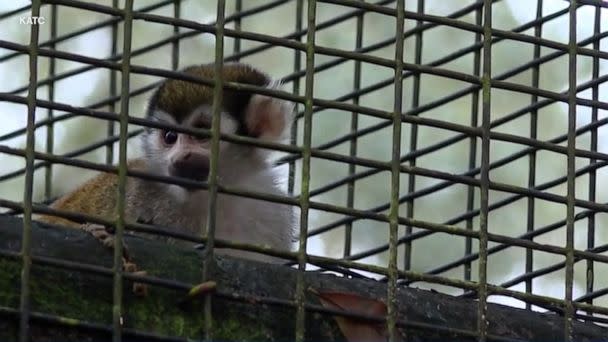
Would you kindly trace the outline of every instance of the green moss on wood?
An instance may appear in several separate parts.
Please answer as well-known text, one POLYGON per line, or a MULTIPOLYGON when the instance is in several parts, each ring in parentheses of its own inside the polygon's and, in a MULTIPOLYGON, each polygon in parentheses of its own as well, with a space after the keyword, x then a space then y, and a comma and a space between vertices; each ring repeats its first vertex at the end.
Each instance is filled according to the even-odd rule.
POLYGON ((14 308, 18 307, 19 303, 20 282, 20 278, 19 276, 21 267, 21 263, 12 260, 0 258, 0 305, 7 307, 14 308))
MULTIPOLYGON (((297 271, 290 268, 217 257, 211 275, 222 295, 233 294, 246 300, 238 301, 219 295, 212 296, 213 312, 213 339, 224 341, 290 341, 294 339, 295 309, 291 306, 264 304, 260 301, 245 299, 250 295, 256 298, 268 296, 284 300, 293 300, 297 271)), ((85 322, 110 326, 112 315, 112 277, 42 265, 33 263, 30 283, 32 311, 56 316, 62 324, 50 323, 32 315, 30 332, 32 341, 109 341, 112 335, 107 332, 80 328, 80 323, 85 322)), ((131 281, 124 281, 123 317, 126 334, 122 341, 137 342, 150 340, 146 338, 135 338, 127 332, 132 329, 164 336, 201 340, 204 335, 203 299, 195 298, 185 306, 177 304, 187 293, 187 289, 177 290, 151 286, 147 298, 136 298, 131 292, 131 281)), ((477 321, 477 303, 473 300, 459 298, 408 288, 400 288, 397 300, 400 317, 409 322, 419 322, 464 330, 475 329, 477 321)), ((129 237, 126 241, 137 264, 151 275, 193 286, 201 281, 202 255, 191 248, 182 248, 155 241, 129 237)), ((107 267, 112 267, 112 253, 82 231, 53 229, 33 225, 32 234, 32 250, 34 255, 107 267)), ((563 318, 556 315, 547 315, 488 303, 489 333, 516 340, 537 341, 558 340, 562 335, 563 318)), ((21 263, 19 259, 0 258, 0 320, 0 341, 18 341, 18 315, 10 311, 19 308, 21 263)), ((386 285, 378 282, 338 277, 313 272, 304 274, 305 287, 352 292, 371 298, 383 298, 386 293, 386 285)), ((306 318, 306 341, 345 341, 332 315, 308 312, 306 318)), ((21 220, 0 215, 0 249, 18 252, 21 239, 21 220)), ((475 341, 473 337, 430 329, 408 329, 407 334, 410 340, 446 340, 475 341)), ((597 341, 608 335, 605 328, 573 321, 575 340, 584 342, 597 341)), ((308 297, 307 303, 319 305, 316 299, 308 297)))

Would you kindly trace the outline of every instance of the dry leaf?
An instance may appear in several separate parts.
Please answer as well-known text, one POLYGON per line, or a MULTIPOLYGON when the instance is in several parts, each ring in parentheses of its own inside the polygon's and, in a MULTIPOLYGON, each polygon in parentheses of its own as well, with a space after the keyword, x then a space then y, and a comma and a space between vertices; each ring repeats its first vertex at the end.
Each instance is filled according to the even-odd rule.
POLYGON ((178 302, 178 305, 182 306, 187 303, 198 297, 213 291, 215 290, 217 285, 215 281, 208 281, 199 284, 191 288, 186 296, 178 302))
MULTIPOLYGON (((334 291, 318 291, 311 289, 310 291, 319 297, 321 303, 324 307, 343 311, 354 314, 373 316, 386 316, 387 312, 386 304, 380 300, 363 297, 357 294, 334 291)), ((341 316, 335 316, 338 325, 345 338, 350 342, 373 342, 386 341, 387 337, 386 324, 367 320, 341 316)))
POLYGON ((190 290, 187 296, 188 297, 193 298, 191 297, 196 297, 200 295, 205 294, 211 291, 215 290, 216 286, 217 285, 215 281, 208 281, 199 284, 190 289, 190 290))

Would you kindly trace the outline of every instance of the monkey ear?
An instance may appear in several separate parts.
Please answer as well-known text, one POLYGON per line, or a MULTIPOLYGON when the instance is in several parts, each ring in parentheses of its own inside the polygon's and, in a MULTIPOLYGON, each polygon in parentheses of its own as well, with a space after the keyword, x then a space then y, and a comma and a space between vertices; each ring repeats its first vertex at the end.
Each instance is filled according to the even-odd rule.
MULTIPOLYGON (((261 139, 274 142, 280 142, 289 137, 290 130, 294 114, 294 107, 291 102, 280 99, 258 94, 254 94, 251 98, 245 110, 245 123, 247 130, 251 136, 261 139)), ((273 86, 269 88, 277 89, 273 86)))

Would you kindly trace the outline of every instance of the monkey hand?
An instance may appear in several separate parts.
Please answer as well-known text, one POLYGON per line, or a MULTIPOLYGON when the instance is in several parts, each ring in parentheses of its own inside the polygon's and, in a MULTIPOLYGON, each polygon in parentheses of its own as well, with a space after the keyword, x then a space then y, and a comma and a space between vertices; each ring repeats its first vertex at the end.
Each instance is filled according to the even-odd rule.
MULTIPOLYGON (((97 224, 83 224, 82 229, 89 233, 105 246, 106 248, 113 249, 115 246, 115 239, 113 234, 109 232, 105 226, 97 224)), ((123 242, 123 249, 122 268, 124 272, 131 273, 138 275, 146 275, 146 271, 139 270, 136 264, 132 261, 127 248, 123 242)), ((142 283, 133 283, 133 292, 138 296, 147 296, 147 285, 142 283)))

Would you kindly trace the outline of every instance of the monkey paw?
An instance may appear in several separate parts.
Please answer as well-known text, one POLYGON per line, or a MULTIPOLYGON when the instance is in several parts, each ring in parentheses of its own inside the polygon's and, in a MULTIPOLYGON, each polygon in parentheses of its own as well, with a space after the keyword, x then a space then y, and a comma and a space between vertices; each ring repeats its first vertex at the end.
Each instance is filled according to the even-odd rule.
POLYGON ((85 224, 81 228, 92 235, 106 247, 109 248, 114 248, 114 236, 108 232, 108 229, 104 226, 97 224, 85 224))
MULTIPOLYGON (((100 241, 105 248, 113 249, 115 245, 114 235, 108 231, 108 230, 105 226, 97 224, 83 224, 82 229, 89 233, 99 241, 100 241)), ((123 242, 123 249, 122 268, 124 272, 131 273, 137 275, 146 275, 146 271, 139 270, 137 265, 132 260, 128 252, 127 246, 123 242)), ((133 291, 136 296, 147 296, 147 285, 140 283, 133 283, 133 291)))
MULTIPOLYGON (((130 260, 123 258, 123 271, 134 274, 134 275, 143 276, 147 275, 147 272, 143 270, 139 270, 137 265, 130 260)), ((143 297, 147 296, 148 290, 147 284, 135 282, 132 288, 133 293, 137 296, 143 297)))

